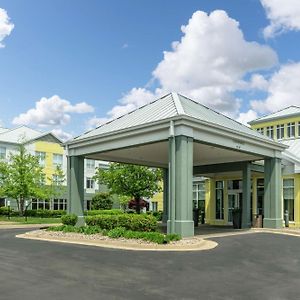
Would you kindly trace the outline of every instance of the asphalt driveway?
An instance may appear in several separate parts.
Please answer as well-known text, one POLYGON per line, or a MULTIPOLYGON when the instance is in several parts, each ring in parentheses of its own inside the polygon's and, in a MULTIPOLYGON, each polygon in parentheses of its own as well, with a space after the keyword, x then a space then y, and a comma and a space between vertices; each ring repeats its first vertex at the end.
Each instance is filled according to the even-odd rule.
POLYGON ((14 236, 27 230, 0 230, 0 280, 1 284, 0 295, 1 300, 66 299, 218 299, 300 299, 300 238, 275 234, 262 233, 233 236, 213 239, 220 244, 214 250, 195 252, 145 252, 103 249, 95 247, 18 239, 14 236))

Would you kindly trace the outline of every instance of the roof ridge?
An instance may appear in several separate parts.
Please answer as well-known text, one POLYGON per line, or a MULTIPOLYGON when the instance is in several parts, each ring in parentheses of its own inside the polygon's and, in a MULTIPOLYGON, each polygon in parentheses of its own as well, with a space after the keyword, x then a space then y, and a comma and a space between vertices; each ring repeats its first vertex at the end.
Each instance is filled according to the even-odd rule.
POLYGON ((179 98, 179 97, 178 93, 174 92, 171 93, 172 97, 173 101, 174 101, 175 107, 177 111, 178 115, 185 115, 185 112, 182 104, 179 98))

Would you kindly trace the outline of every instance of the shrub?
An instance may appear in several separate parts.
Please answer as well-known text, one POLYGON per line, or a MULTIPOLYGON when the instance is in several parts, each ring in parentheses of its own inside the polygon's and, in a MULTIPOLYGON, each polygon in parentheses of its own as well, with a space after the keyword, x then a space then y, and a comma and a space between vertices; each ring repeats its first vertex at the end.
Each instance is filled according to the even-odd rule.
POLYGON ((103 233, 103 230, 96 226, 87 226, 77 227, 70 225, 61 225, 59 226, 52 226, 47 228, 47 231, 56 231, 71 232, 82 233, 88 235, 92 234, 103 233))
POLYGON ((165 235, 161 233, 157 232, 143 232, 127 230, 123 227, 118 227, 111 230, 107 233, 108 236, 112 238, 116 238, 123 237, 127 239, 141 239, 147 241, 153 242, 159 244, 165 244, 170 242, 171 241, 176 241, 181 239, 179 235, 175 234, 169 234, 165 235))
POLYGON ((85 211, 85 215, 93 216, 96 215, 104 215, 102 214, 109 215, 117 215, 124 214, 124 212, 119 209, 112 209, 110 210, 93 210, 85 211))
POLYGON ((68 225, 75 226, 77 222, 78 218, 77 215, 73 214, 68 214, 63 216, 62 215, 61 220, 64 225, 68 225))
POLYGON ((161 211, 156 211, 154 212, 147 212, 147 214, 152 215, 158 220, 156 221, 162 221, 163 212, 161 211))
MULTIPOLYGON (((9 208, 7 207, 0 207, 0 215, 8 215, 9 213, 9 208)), ((14 210, 10 209, 10 213, 12 213, 12 211, 14 210)))
POLYGON ((123 227, 127 230, 138 231, 155 231, 157 228, 157 222, 156 218, 150 215, 126 214, 121 214, 119 215, 105 215, 89 216, 85 218, 87 225, 92 226, 98 226, 103 229, 107 229, 109 230, 113 229, 117 227, 123 227))
POLYGON ((59 218, 64 215, 66 215, 66 211, 62 210, 44 210, 40 209, 38 210, 26 210, 26 215, 32 217, 49 218, 59 218))
POLYGON ((113 200, 110 194, 109 193, 101 192, 96 194, 95 194, 93 198, 92 199, 92 209, 95 210, 108 210, 112 209, 113 204, 113 200))

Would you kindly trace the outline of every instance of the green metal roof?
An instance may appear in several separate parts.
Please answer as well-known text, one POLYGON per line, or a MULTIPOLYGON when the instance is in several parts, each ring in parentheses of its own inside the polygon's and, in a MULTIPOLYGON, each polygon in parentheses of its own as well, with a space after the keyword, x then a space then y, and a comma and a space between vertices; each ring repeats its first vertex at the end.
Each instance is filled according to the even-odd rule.
POLYGON ((269 138, 246 126, 199 103, 177 93, 171 93, 118 118, 110 121, 69 141, 70 143, 89 138, 103 135, 120 131, 120 130, 132 128, 143 125, 148 126, 158 121, 167 120, 180 116, 185 116, 202 121, 208 124, 215 124, 221 127, 225 128, 268 141, 274 141, 269 138))
POLYGON ((258 124, 274 120, 279 119, 285 119, 294 116, 300 116, 300 107, 296 106, 290 106, 278 111, 261 117, 247 123, 251 125, 258 124))

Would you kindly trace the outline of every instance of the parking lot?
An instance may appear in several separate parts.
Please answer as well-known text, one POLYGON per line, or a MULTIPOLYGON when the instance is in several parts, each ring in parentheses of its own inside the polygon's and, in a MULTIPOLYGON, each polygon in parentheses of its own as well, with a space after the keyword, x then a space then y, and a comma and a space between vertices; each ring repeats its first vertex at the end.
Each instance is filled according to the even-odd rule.
POLYGON ((104 249, 95 247, 18 239, 14 236, 29 229, 1 229, 0 234, 0 263, 1 299, 44 299, 128 299, 299 299, 300 287, 300 251, 300 238, 276 234, 264 233, 257 233, 218 238, 214 238, 220 245, 214 249, 209 251, 189 252, 146 252, 104 249))

